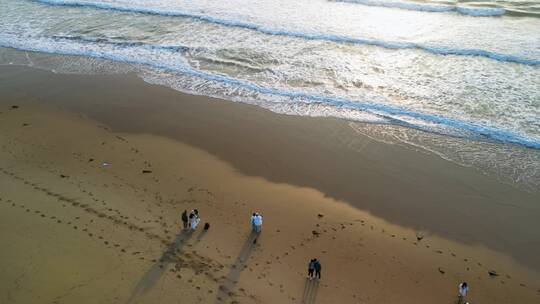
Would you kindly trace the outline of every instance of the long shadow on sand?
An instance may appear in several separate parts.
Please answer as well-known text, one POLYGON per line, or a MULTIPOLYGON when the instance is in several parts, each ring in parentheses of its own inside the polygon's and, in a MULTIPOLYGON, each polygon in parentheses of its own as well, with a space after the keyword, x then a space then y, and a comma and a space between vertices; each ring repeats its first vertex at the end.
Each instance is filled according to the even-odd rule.
MULTIPOLYGON (((131 296, 127 302, 128 304, 133 303, 138 297, 143 295, 153 288, 153 287, 159 280, 167 269, 168 264, 177 261, 177 253, 181 253, 182 248, 193 235, 193 231, 185 229, 180 232, 166 249, 161 256, 144 275, 139 281, 133 290, 131 296)), ((204 231, 199 234, 198 239, 200 241, 206 232, 204 231)))
POLYGON ((302 303, 305 304, 314 304, 316 300, 317 292, 319 284, 319 283, 316 279, 311 280, 307 278, 306 278, 304 290, 302 298, 302 303))
POLYGON ((253 251, 256 245, 254 241, 259 237, 259 234, 253 231, 248 235, 248 236, 239 254, 234 262, 225 279, 223 284, 218 288, 215 304, 222 303, 223 299, 229 296, 229 294, 234 288, 242 271, 243 271, 249 257, 253 251))
POLYGON ((195 239, 192 244, 192 246, 194 246, 200 242, 204 237, 207 233, 209 231, 205 229, 203 230, 199 233, 195 239))

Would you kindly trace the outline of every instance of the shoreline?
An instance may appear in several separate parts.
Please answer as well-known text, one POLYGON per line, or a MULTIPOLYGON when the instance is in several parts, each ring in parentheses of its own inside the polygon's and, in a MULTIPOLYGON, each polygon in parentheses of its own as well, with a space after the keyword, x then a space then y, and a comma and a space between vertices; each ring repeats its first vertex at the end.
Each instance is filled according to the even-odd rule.
MULTIPOLYGON (((2 153, 14 166, 7 171, 30 180, 38 179, 48 187, 76 193, 77 184, 64 185, 65 181, 75 178, 86 188, 84 198, 90 192, 106 197, 119 213, 141 222, 139 228, 150 229, 167 243, 172 238, 179 207, 189 206, 192 200, 201 205, 210 218, 211 228, 207 236, 189 242, 200 257, 189 262, 225 276, 233 281, 250 282, 243 273, 226 268, 232 263, 250 267, 237 260, 246 227, 242 212, 261 209, 267 218, 260 251, 252 256, 261 266, 275 260, 271 270, 259 267, 259 273, 271 272, 270 285, 256 284, 253 293, 260 302, 279 299, 294 303, 303 287, 296 282, 303 273, 305 255, 315 251, 322 254, 331 279, 318 292, 321 301, 334 299, 341 283, 347 292, 338 297, 350 304, 358 294, 354 286, 359 283, 368 287, 363 301, 406 299, 402 303, 417 302, 419 293, 425 292, 419 281, 434 283, 435 289, 421 296, 420 302, 441 301, 441 295, 448 299, 454 295, 461 276, 470 277, 477 292, 472 298, 504 303, 508 299, 534 300, 537 295, 533 284, 538 277, 537 246, 514 248, 511 241, 519 243, 537 237, 533 219, 540 211, 533 203, 539 196, 518 190, 468 168, 464 168, 432 156, 382 144, 358 135, 345 122, 335 119, 303 118, 280 115, 252 106, 179 93, 170 89, 147 84, 132 76, 99 76, 59 75, 27 68, 1 67, 0 72, 2 101, 3 136, 11 140, 2 153), (149 210, 164 218, 167 234, 141 221, 149 210), (285 241, 300 249, 286 258, 279 248, 286 230, 285 241), (91 153, 112 164, 113 171, 88 162, 91 153), (471 255, 481 264, 466 270, 459 259, 471 255), (147 165, 132 149, 139 151, 152 163, 150 175, 139 174, 147 165), (487 276, 492 268, 512 277, 518 273, 521 280, 487 276), (59 172, 46 172, 37 163, 52 170, 50 164, 62 169, 69 178, 58 178, 59 172), (206 190, 194 193, 181 182, 179 178, 206 190), (377 295, 378 288, 392 288, 392 295, 377 295), (233 239, 222 239, 214 233, 221 230, 233 239), (271 292, 281 279, 286 287, 271 292), (100 178, 115 189, 102 188, 100 178), (500 205, 509 201, 518 201, 518 206, 500 205), (413 244, 418 231, 425 238, 413 244), (502 218, 515 218, 509 224, 500 223, 502 218), (227 217, 227 211, 233 211, 237 218, 227 217), (531 269, 518 265, 507 254, 531 269), (324 214, 323 220, 316 218, 319 211, 324 214), (14 103, 21 108, 9 110, 14 103), (368 276, 373 270, 377 278, 368 276), (488 213, 493 219, 482 218, 488 213), (439 204, 432 203, 438 196, 439 204)), ((22 190, 9 192, 17 207, 27 204, 22 190)), ((201 282, 209 285, 208 290, 221 290, 211 276, 201 282)), ((24 188, 24 183, 8 178, 12 184, 6 190, 24 188)), ((142 246, 144 240, 134 237, 134 247, 142 246)), ((226 288, 242 294, 235 284, 226 288)), ((119 231, 118 240, 130 238, 119 231)), ((120 289, 129 290, 132 286, 126 283, 120 289)), ((106 218, 114 214, 105 207, 106 218)), ((257 282, 266 280, 247 276, 257 282)))
POLYGON ((84 115, 106 125, 116 132, 152 134, 173 139, 204 150, 233 165, 237 170, 249 176, 261 176, 273 182, 290 184, 317 189, 329 197, 347 202, 353 206, 402 226, 422 230, 471 245, 482 245, 510 254, 519 261, 526 261, 528 266, 540 270, 540 248, 527 248, 520 252, 511 252, 521 241, 515 240, 516 234, 529 241, 540 239, 540 232, 533 231, 540 213, 540 192, 530 193, 501 182, 474 169, 446 161, 435 155, 427 155, 401 147, 378 142, 353 130, 346 121, 333 118, 317 118, 282 115, 254 106, 201 96, 184 94, 162 86, 148 84, 133 75, 62 75, 40 70, 16 67, 13 71, 21 71, 20 80, 9 73, 11 67, 7 67, 0 76, 9 90, 23 90, 27 85, 35 89, 24 97, 84 115), (504 224, 507 218, 520 218, 519 228, 512 223, 504 224), (455 227, 455 219, 463 218, 465 211, 467 219, 476 222, 460 221, 460 227, 455 227), (60 82, 65 84, 61 90, 50 89, 60 82), (498 239, 491 239, 494 233, 498 234, 498 239))

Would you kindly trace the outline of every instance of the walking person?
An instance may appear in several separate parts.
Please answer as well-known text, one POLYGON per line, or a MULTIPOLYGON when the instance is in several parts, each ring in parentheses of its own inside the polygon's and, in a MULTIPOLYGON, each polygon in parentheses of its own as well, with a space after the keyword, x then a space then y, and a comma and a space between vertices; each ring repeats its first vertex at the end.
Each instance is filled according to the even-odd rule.
POLYGON ((316 259, 315 258, 314 265, 315 272, 315 276, 319 281, 321 278, 321 266, 320 262, 316 259))
POLYGON ((262 225, 263 221, 262 216, 258 213, 257 212, 253 218, 254 231, 257 233, 260 233, 262 229, 262 225))
POLYGON ((259 213, 255 212, 252 214, 251 221, 252 233, 253 239, 252 243, 255 244, 257 243, 257 240, 262 228, 262 217, 259 213))
POLYGON ((469 288, 466 282, 461 282, 463 283, 459 284, 458 297, 458 304, 461 304, 466 303, 465 300, 465 298, 468 292, 469 288))
POLYGON ((314 264, 316 259, 311 259, 308 265, 308 279, 310 280, 314 278, 315 265, 314 264))
POLYGON ((182 214, 181 213, 181 218, 183 225, 183 229, 187 229, 188 227, 188 219, 187 210, 184 210, 182 214))

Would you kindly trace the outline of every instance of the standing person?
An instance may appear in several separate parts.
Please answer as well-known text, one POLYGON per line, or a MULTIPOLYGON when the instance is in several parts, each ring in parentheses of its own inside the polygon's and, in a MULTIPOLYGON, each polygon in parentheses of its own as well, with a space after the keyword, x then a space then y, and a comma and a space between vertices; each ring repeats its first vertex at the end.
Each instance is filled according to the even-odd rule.
POLYGON ((251 219, 251 223, 252 231, 255 232, 256 232, 255 225, 255 220, 257 213, 254 212, 252 215, 251 219))
POLYGON ((253 223, 255 227, 255 231, 256 233, 260 233, 262 229, 262 225, 263 221, 262 216, 258 213, 257 212, 253 220, 253 223))
POLYGON ((308 265, 308 278, 309 280, 313 279, 314 275, 315 267, 314 265, 315 259, 311 259, 308 265))
POLYGON ((190 221, 190 227, 192 230, 196 230, 196 228, 200 221, 200 218, 195 214, 193 213, 189 215, 190 221))
POLYGON ((463 283, 459 284, 459 288, 458 293, 459 291, 458 298, 458 304, 461 304, 465 302, 465 298, 468 292, 468 286, 466 282, 461 282, 463 283))
POLYGON ((315 276, 319 281, 321 278, 321 266, 320 262, 316 259, 314 259, 314 266, 315 272, 315 276))
POLYGON ((188 223, 190 230, 192 227, 192 223, 194 219, 195 215, 194 215, 193 211, 191 211, 188 217, 188 223))
POLYGON ((183 229, 187 229, 188 227, 188 219, 187 210, 184 210, 181 216, 181 218, 183 225, 183 229))

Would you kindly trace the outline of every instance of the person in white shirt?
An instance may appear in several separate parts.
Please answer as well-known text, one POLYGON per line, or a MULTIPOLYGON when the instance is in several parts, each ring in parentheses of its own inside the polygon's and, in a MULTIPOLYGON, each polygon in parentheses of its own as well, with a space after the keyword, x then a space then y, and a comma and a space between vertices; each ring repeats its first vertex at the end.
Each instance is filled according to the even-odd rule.
POLYGON ((254 229, 254 230, 256 233, 260 233, 262 229, 262 225, 263 221, 262 217, 259 213, 255 213, 255 214, 252 218, 252 222, 254 229))
POLYGON ((192 213, 189 217, 190 219, 190 227, 192 230, 196 230, 196 228, 200 221, 200 219, 197 215, 192 213))
POLYGON ((466 295, 467 295, 468 291, 468 286, 466 282, 461 282, 463 283, 459 284, 458 304, 460 304, 464 303, 466 295))

